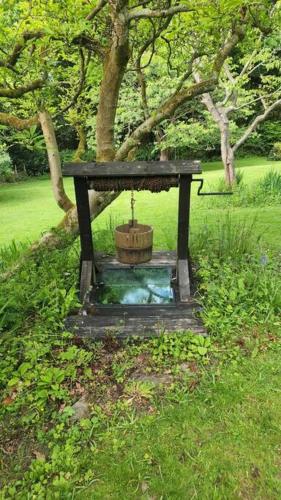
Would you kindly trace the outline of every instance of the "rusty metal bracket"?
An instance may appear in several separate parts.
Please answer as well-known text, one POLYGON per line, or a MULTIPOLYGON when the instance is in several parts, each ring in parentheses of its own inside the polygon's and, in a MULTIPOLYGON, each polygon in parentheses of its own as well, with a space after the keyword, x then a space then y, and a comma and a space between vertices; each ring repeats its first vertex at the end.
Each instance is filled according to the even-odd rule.
POLYGON ((192 182, 199 182, 200 184, 198 188, 197 195, 200 196, 210 196, 215 195, 222 196, 229 195, 233 195, 233 192, 205 192, 203 193, 201 192, 203 187, 204 179, 192 179, 192 182))

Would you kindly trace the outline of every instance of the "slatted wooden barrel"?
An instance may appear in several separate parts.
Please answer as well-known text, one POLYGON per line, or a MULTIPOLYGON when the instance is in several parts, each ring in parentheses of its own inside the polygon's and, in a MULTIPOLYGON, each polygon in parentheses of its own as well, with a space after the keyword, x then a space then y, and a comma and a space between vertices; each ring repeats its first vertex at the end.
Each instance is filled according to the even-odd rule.
POLYGON ((152 257, 153 237, 153 228, 148 225, 139 224, 136 220, 131 220, 126 224, 121 225, 115 228, 115 242, 118 262, 126 264, 136 265, 150 261, 152 257))

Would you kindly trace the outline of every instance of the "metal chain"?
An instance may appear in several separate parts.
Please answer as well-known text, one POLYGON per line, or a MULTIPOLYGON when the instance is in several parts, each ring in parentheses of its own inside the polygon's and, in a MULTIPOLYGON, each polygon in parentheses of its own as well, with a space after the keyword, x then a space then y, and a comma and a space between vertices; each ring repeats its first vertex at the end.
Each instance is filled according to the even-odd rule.
POLYGON ((134 191, 132 188, 131 193, 131 214, 132 226, 134 226, 134 211, 135 201, 136 201, 134 197, 134 191))

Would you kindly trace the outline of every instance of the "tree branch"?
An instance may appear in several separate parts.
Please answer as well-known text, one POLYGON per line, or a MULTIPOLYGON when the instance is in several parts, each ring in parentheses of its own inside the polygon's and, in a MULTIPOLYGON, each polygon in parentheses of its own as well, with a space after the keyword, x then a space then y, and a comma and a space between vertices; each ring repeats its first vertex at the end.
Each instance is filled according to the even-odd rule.
POLYGON ((39 123, 39 120, 38 115, 36 115, 30 118, 26 119, 22 119, 8 113, 5 113, 1 112, 0 115, 0 122, 2 125, 6 125, 16 129, 18 130, 22 130, 30 127, 39 123))
POLYGON ((17 98, 18 98, 27 93, 43 87, 46 80, 38 79, 29 84, 16 88, 12 88, 0 87, 0 97, 17 98))
POLYGON ((80 61, 80 75, 77 89, 76 90, 74 95, 71 100, 59 113, 62 114, 66 113, 77 101, 82 91, 84 86, 87 68, 88 63, 90 59, 90 51, 88 54, 88 59, 86 63, 85 64, 85 59, 84 54, 82 48, 79 49, 80 61))
POLYGON ((6 62, 8 61, 0 61, 0 67, 2 67, 10 70, 17 74, 19 74, 18 70, 16 70, 13 66, 8 63, 6 62))
MULTIPOLYGON (((215 104, 213 99, 210 93, 209 92, 203 94, 201 99, 203 103, 206 107, 216 123, 220 125, 221 117, 219 111, 216 105, 215 104)), ((194 80, 199 84, 202 80, 199 73, 196 70, 193 74, 194 80)))
POLYGON ((149 108, 147 99, 146 84, 145 78, 144 74, 143 69, 150 65, 153 56, 155 51, 155 41, 168 26, 172 18, 170 15, 165 21, 161 27, 156 31, 154 26, 153 21, 151 21, 153 29, 153 34, 145 43, 141 48, 136 61, 136 69, 141 90, 142 103, 144 112, 145 119, 149 117, 149 108), (152 43, 152 51, 147 64, 142 67, 141 62, 142 57, 145 52, 152 43))
POLYGON ((281 88, 280 86, 279 88, 278 88, 272 92, 269 93, 258 97, 248 102, 242 104, 233 108, 234 111, 237 111, 245 107, 255 103, 259 101, 261 101, 265 109, 267 109, 267 106, 265 106, 265 99, 267 97, 271 97, 275 94, 280 92, 281 88), (264 102, 262 102, 263 100, 264 102))
POLYGON ((91 21, 102 9, 107 3, 107 0, 100 0, 95 8, 90 12, 86 18, 86 20, 91 21))
POLYGON ((146 18, 163 18, 171 16, 173 16, 178 13, 183 13, 195 11, 196 9, 185 6, 182 6, 178 5, 180 6, 175 6, 168 9, 146 9, 138 10, 136 9, 130 12, 128 16, 128 20, 146 18))
POLYGON ((72 39, 72 43, 75 45, 80 45, 78 46, 83 47, 90 51, 95 53, 96 54, 102 59, 104 58, 105 52, 104 48, 103 48, 101 43, 88 35, 84 33, 80 33, 80 34, 76 36, 72 39))
POLYGON ((178 107, 197 96, 207 93, 213 90, 217 84, 221 70, 225 61, 239 41, 244 37, 246 29, 242 22, 242 25, 236 26, 228 37, 216 56, 213 65, 211 76, 203 81, 196 83, 186 88, 182 88, 179 92, 174 93, 148 118, 128 137, 116 153, 115 158, 116 161, 121 161, 126 159, 131 149, 139 146, 144 136, 151 132, 153 128, 160 124, 164 120, 172 116, 178 107))
POLYGON ((18 42, 16 43, 12 52, 8 57, 7 55, 7 60, 1 62, 1 66, 4 67, 11 69, 15 66, 20 56, 26 45, 26 42, 30 40, 41 38, 44 34, 41 30, 37 32, 24 32, 21 36, 18 42))
POLYGON ((43 109, 39 113, 39 119, 41 126, 46 146, 48 157, 49 166, 53 191, 55 199, 59 207, 66 212, 75 206, 74 205, 65 193, 62 174, 61 167, 61 161, 58 148, 53 122, 51 116, 48 111, 43 109))
MULTIPOLYGON (((205 54, 202 52, 195 52, 188 63, 187 69, 183 75, 182 76, 176 88, 176 92, 179 92, 181 89, 186 80, 192 75, 193 68, 193 64, 197 58, 205 54)), ((198 78, 196 79, 194 75, 194 78, 195 80, 198 84, 201 80, 198 72, 196 72, 196 74, 198 78)))
POLYGON ((220 73, 225 61, 239 41, 240 41, 244 38, 246 30, 246 26, 242 23, 238 26, 236 26, 227 39, 224 44, 219 51, 215 59, 213 66, 213 71, 218 77, 220 73))
POLYGON ((240 146, 244 144, 244 143, 250 135, 256 129, 259 124, 263 122, 274 109, 281 105, 281 99, 278 99, 277 101, 270 106, 261 114, 257 116, 249 126, 241 137, 235 144, 233 147, 233 152, 235 153, 240 146))
POLYGON ((211 90, 215 87, 216 81, 215 77, 183 89, 179 92, 175 93, 162 104, 157 110, 153 111, 153 114, 148 118, 130 135, 117 152, 115 158, 116 161, 121 161, 126 159, 131 149, 139 146, 143 137, 149 133, 164 120, 170 117, 174 113, 177 108, 186 102, 203 93, 211 90))

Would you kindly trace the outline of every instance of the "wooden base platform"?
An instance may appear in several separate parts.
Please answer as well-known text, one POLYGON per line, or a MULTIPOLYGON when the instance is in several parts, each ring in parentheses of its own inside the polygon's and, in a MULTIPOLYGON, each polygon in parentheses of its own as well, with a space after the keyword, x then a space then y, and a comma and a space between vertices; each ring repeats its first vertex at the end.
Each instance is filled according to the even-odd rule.
POLYGON ((202 324, 196 316, 196 304, 191 304, 182 306, 175 304, 163 307, 155 305, 139 306, 93 306, 89 315, 85 310, 78 315, 74 316, 69 316, 66 320, 65 325, 66 329, 76 334, 80 337, 84 337, 97 340, 110 336, 120 339, 130 338, 148 338, 171 332, 180 332, 189 330, 198 334, 205 335, 206 333, 202 324))
MULTIPOLYGON (((87 302, 77 315, 69 316, 66 320, 65 325, 66 329, 81 337, 97 340, 111 336, 119 339, 136 338, 144 339, 174 332, 192 331, 197 334, 207 335, 203 325, 198 316, 199 306, 192 296, 185 297, 185 301, 181 301, 179 287, 175 285, 175 302, 167 304, 136 305, 108 304, 104 305, 95 303, 94 293, 90 294, 87 302)), ((176 252, 155 252, 151 261, 137 267, 171 267, 176 269, 176 252)), ((114 257, 102 254, 96 254, 97 272, 110 268, 130 268, 131 266, 119 263, 114 257)))

